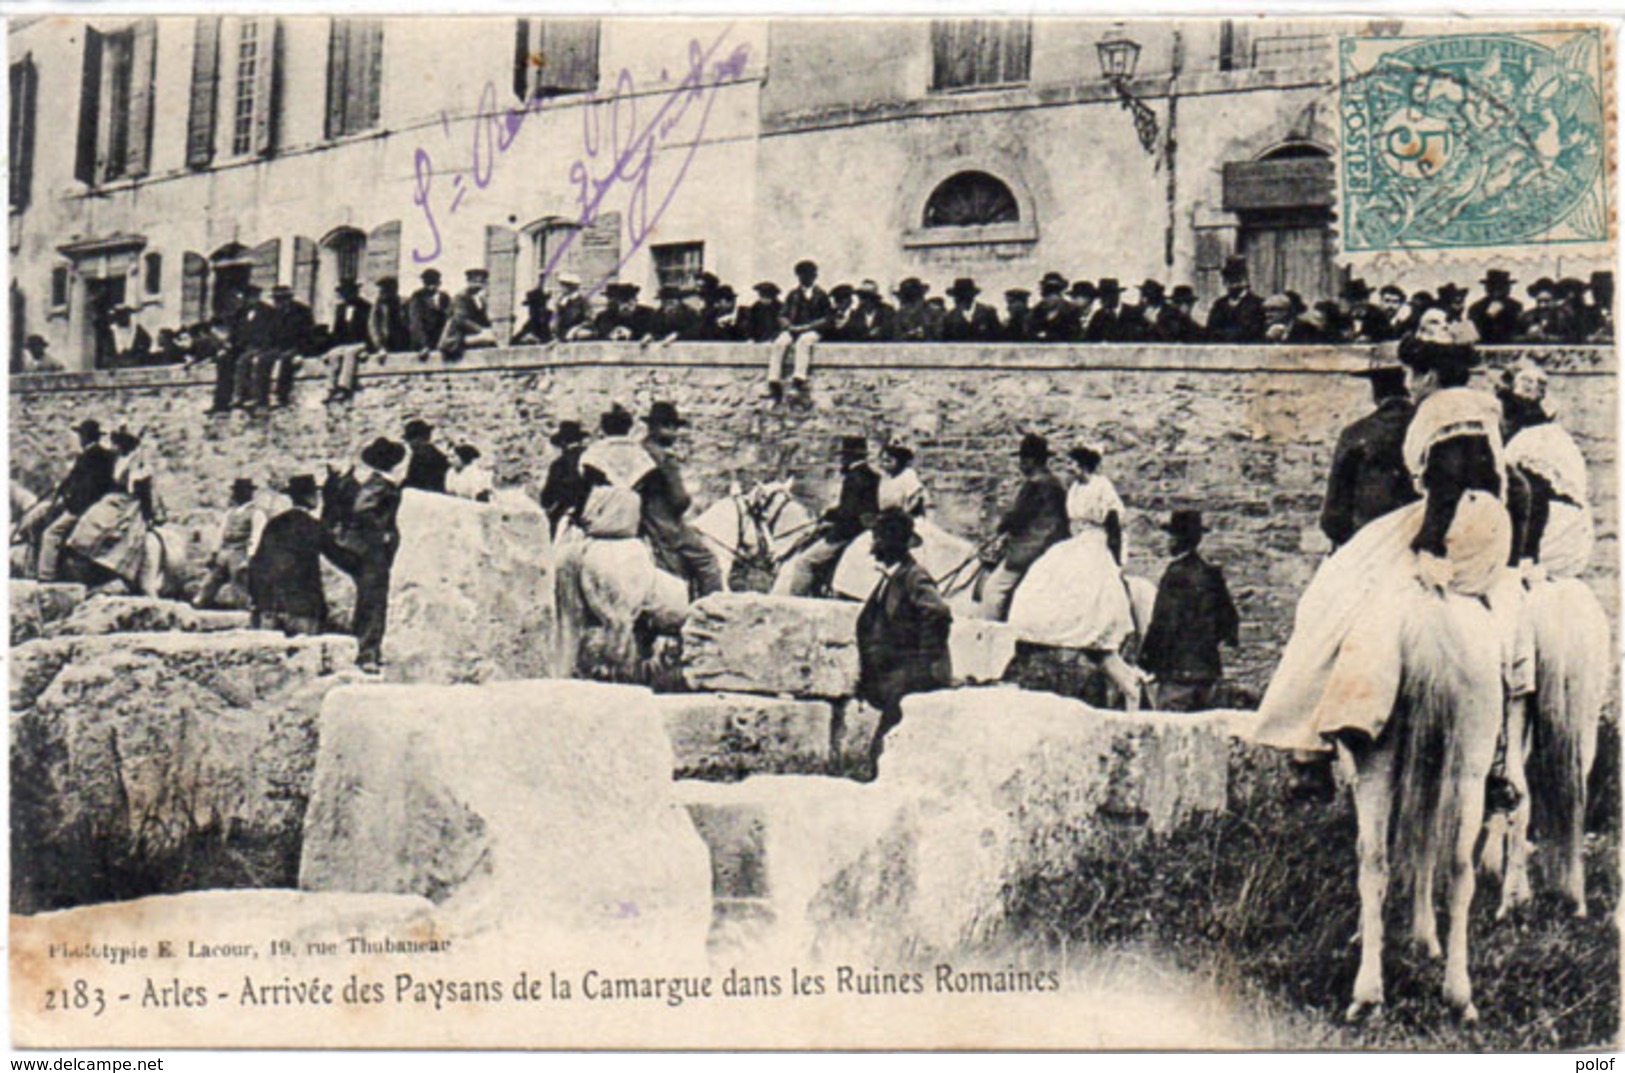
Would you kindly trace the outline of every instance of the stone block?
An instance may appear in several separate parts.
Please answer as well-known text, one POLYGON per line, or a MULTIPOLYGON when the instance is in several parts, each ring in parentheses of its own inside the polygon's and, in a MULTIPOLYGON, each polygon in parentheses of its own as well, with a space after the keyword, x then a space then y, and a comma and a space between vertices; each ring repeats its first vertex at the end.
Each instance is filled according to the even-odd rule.
POLYGON ((86 587, 80 584, 60 583, 44 583, 28 580, 11 580, 10 585, 10 633, 12 646, 43 636, 49 626, 67 617, 86 597, 86 587))
POLYGON ((824 773, 828 765, 831 745, 832 706, 827 702, 788 700, 752 694, 726 693, 662 694, 653 699, 662 716, 675 756, 677 778, 735 780, 754 774, 824 773))
POLYGON ((683 628, 684 677, 693 689, 835 698, 853 695, 860 669, 856 644, 856 621, 861 606, 852 602, 744 593, 716 593, 695 603, 683 628))
POLYGON ((289 886, 296 877, 302 823, 316 752, 317 717, 324 694, 339 683, 355 681, 353 640, 335 636, 290 639, 258 630, 207 634, 125 633, 35 640, 14 651, 11 734, 13 906, 24 911, 207 887, 289 886))
POLYGON ((136 632, 177 632, 198 633, 248 629, 251 615, 246 611, 199 610, 184 602, 144 596, 98 596, 78 605, 71 614, 47 627, 46 636, 85 635, 136 632))
POLYGON ((386 674, 391 680, 432 683, 458 683, 545 677, 552 672, 554 604, 551 548, 546 517, 537 505, 510 496, 489 504, 408 489, 403 495, 399 516, 401 542, 391 575, 390 604, 384 651, 386 674))
POLYGON ((950 631, 950 650, 955 681, 964 684, 986 684, 1000 681, 1014 658, 1019 637, 1019 632, 1008 624, 956 615, 950 631))
POLYGON ((962 949, 987 941, 1003 927, 1005 898, 1023 882, 1069 874, 1081 856, 1128 852, 1144 837, 1166 834, 1201 813, 1217 812, 1226 806, 1229 735, 1224 716, 1139 714, 1097 710, 1075 700, 1005 687, 938 691, 905 699, 903 723, 888 737, 871 807, 887 816, 878 834, 823 884, 806 917, 815 923, 821 948, 877 958, 962 949))
POLYGON ((578 945, 610 936, 621 953, 645 949, 679 957, 702 952, 710 913, 710 871, 704 846, 673 794, 673 755, 651 694, 643 688, 563 680, 493 683, 480 686, 379 685, 334 691, 324 706, 315 786, 307 816, 299 885, 306 890, 414 893, 427 896, 473 933, 517 926, 578 945))

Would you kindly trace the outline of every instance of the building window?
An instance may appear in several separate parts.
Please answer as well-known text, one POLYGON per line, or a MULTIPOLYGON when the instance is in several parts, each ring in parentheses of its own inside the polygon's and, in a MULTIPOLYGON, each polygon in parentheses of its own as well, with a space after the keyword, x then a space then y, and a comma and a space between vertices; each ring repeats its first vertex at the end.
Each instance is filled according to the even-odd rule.
POLYGON ((933 71, 932 88, 938 91, 1018 84, 1030 81, 1031 51, 1031 21, 1022 19, 1000 20, 935 20, 932 24, 933 71))
POLYGON ((380 117, 383 29, 383 20, 335 18, 332 22, 329 51, 326 136, 334 138, 367 130, 377 126, 380 117))
POLYGON ((1224 71, 1251 69, 1285 69, 1326 64, 1330 62, 1329 39, 1326 34, 1284 33, 1256 35, 1251 26, 1239 24, 1234 20, 1226 20, 1220 25, 1219 70, 1224 71))
POLYGON ((27 206, 31 187, 37 105, 38 73, 30 55, 9 66, 9 96, 8 158, 11 164, 9 194, 9 205, 12 210, 21 210, 27 206))
POLYGON ((50 283, 50 312, 55 313, 66 313, 69 303, 70 280, 69 267, 64 265, 53 268, 50 283))
POLYGON ((153 109, 153 84, 156 54, 156 19, 143 19, 121 31, 105 33, 87 28, 81 89, 79 139, 75 173, 80 180, 93 185, 108 180, 145 175, 149 171, 153 109))
POLYGON ((149 297, 156 297, 161 294, 162 286, 162 257, 160 253, 152 252, 144 256, 142 266, 143 290, 144 294, 149 297))
POLYGON ((674 286, 691 289, 697 286, 698 278, 704 267, 704 244, 697 242, 652 246, 651 251, 655 268, 657 287, 674 286))
POLYGON ((979 227, 1017 223, 1020 218, 1018 204, 1009 186, 986 172, 968 171, 953 175, 935 189, 927 202, 922 223, 925 228, 948 227, 979 227))
POLYGON ((572 93, 590 93, 597 90, 599 81, 600 22, 594 19, 521 18, 517 25, 514 72, 514 92, 522 100, 542 99, 572 93))
POLYGON ((235 18, 227 53, 234 64, 226 81, 231 93, 226 127, 232 156, 268 156, 275 147, 280 76, 281 29, 279 19, 265 17, 235 18))
POLYGON ((248 19, 243 22, 238 42, 235 105, 233 120, 233 153, 240 156, 249 153, 252 147, 253 124, 256 102, 256 90, 258 83, 258 66, 261 61, 258 20, 248 19))

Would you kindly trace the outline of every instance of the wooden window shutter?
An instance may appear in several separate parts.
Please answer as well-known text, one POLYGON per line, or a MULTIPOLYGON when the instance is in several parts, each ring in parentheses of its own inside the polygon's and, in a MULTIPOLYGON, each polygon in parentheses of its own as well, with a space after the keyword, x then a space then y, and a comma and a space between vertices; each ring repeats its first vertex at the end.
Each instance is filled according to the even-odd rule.
POLYGON ((247 258, 250 263, 250 282, 267 293, 277 284, 279 276, 280 240, 272 239, 248 251, 247 258))
POLYGON ((20 210, 26 208, 30 200, 37 118, 38 72, 31 55, 27 55, 11 67, 10 99, 11 144, 12 154, 10 174, 10 207, 20 210))
POLYGON ((315 306, 318 269, 318 249, 315 240, 302 236, 296 236, 293 241, 293 249, 294 253, 292 287, 296 298, 311 307, 315 306))
POLYGON ((539 19, 538 41, 533 44, 537 56, 535 84, 539 95, 595 91, 598 87, 600 21, 593 19, 539 19))
POLYGON ((363 21, 361 39, 363 83, 359 103, 359 129, 369 129, 378 125, 381 115, 384 22, 380 19, 371 19, 363 21))
POLYGON ((151 155, 157 34, 157 20, 149 17, 140 20, 133 26, 129 128, 124 171, 126 176, 137 177, 149 174, 151 155))
POLYGON ((197 19, 195 27, 191 90, 188 123, 186 165, 194 169, 207 167, 214 157, 219 90, 221 18, 202 16, 197 19))
POLYGON ((1000 39, 1002 64, 997 80, 1006 83, 1015 83, 1031 81, 1031 71, 1032 21, 1025 19, 1003 21, 1000 39))
POLYGON ((192 325, 204 319, 209 266, 207 258, 200 254, 189 251, 183 254, 181 285, 181 321, 183 325, 192 325))
POLYGON ((332 139, 345 133, 345 112, 350 32, 353 20, 342 18, 332 18, 330 24, 325 132, 325 138, 332 139))
POLYGON ((520 17, 516 23, 515 52, 514 58, 513 85, 514 94, 521 101, 526 101, 530 98, 532 80, 531 75, 532 66, 530 62, 530 20, 520 17))
POLYGON ((78 137, 75 168, 75 177, 81 182, 94 185, 100 177, 97 165, 99 143, 101 81, 103 58, 103 34, 85 26, 86 39, 82 73, 78 137))
POLYGON ((490 317, 497 340, 504 344, 511 338, 514 330, 517 265, 519 247, 518 236, 513 230, 499 225, 487 225, 486 230, 486 268, 490 275, 488 287, 490 317))
POLYGON ((365 281, 374 284, 382 277, 391 276, 398 278, 402 227, 400 221, 392 221, 373 230, 368 237, 364 275, 365 281))
POLYGON ((589 288, 603 281, 613 280, 621 260, 620 243, 622 217, 620 212, 600 212, 593 222, 578 231, 572 243, 575 263, 585 288, 589 288))
POLYGON ((270 155, 276 149, 277 119, 280 108, 279 100, 283 47, 281 20, 274 17, 259 18, 259 40, 263 51, 255 72, 252 152, 262 156, 270 155))

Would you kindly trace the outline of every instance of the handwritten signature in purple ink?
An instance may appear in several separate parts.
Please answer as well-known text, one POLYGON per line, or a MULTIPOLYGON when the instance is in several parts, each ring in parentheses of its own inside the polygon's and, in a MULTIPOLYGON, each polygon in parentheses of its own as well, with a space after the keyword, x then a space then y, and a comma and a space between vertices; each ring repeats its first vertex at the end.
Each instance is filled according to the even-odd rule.
MULTIPOLYGON (((469 173, 477 189, 485 189, 493 179, 498 158, 513 145, 529 116, 540 110, 546 98, 535 94, 524 105, 503 108, 499 105, 495 83, 487 82, 482 91, 473 127, 469 173)), ((427 149, 420 146, 414 153, 414 186, 413 202, 422 212, 433 243, 427 253, 415 246, 412 259, 418 264, 432 263, 443 252, 440 227, 432 201, 435 172, 433 158, 427 149)), ((454 195, 446 212, 448 216, 456 213, 468 191, 464 174, 458 173, 452 180, 454 195)), ((450 138, 450 120, 442 113, 442 127, 450 138)))
MULTIPOLYGON (((590 297, 614 278, 646 241, 672 201, 698 151, 720 88, 725 82, 742 78, 749 56, 749 46, 741 42, 724 59, 714 60, 731 30, 729 26, 706 48, 696 40, 690 40, 687 73, 646 124, 639 126, 634 83, 630 71, 621 70, 612 99, 587 106, 583 111, 583 156, 570 165, 570 180, 580 207, 579 223, 583 229, 594 225, 612 193, 626 191, 624 211, 629 250, 605 275, 582 288, 590 297), (704 102, 686 149, 663 194, 650 192, 654 151, 680 127, 692 108, 703 96, 704 102)), ((568 231, 544 269, 550 275, 582 231, 568 231)))

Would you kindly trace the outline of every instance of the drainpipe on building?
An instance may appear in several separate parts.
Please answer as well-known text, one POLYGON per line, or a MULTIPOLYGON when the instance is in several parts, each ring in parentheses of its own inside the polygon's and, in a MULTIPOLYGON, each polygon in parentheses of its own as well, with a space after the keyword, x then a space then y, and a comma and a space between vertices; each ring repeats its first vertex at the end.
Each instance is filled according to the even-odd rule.
POLYGON ((1164 255, 1165 267, 1171 270, 1174 264, 1175 234, 1177 218, 1177 105, 1179 84, 1184 58, 1183 34, 1175 29, 1173 36, 1171 70, 1168 87, 1168 113, 1165 133, 1166 183, 1165 193, 1168 217, 1165 233, 1164 255))

